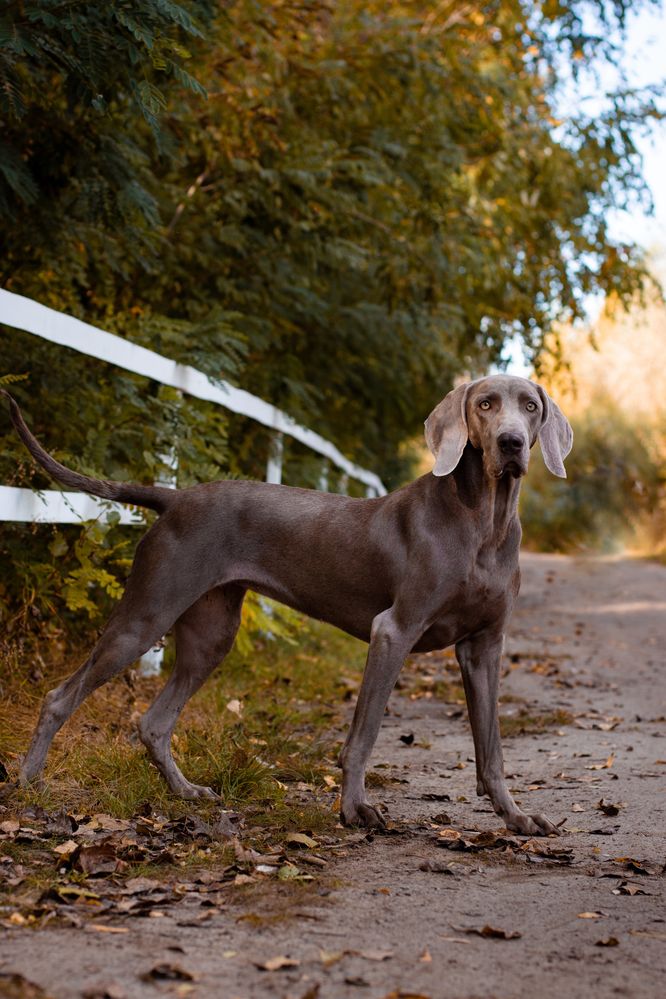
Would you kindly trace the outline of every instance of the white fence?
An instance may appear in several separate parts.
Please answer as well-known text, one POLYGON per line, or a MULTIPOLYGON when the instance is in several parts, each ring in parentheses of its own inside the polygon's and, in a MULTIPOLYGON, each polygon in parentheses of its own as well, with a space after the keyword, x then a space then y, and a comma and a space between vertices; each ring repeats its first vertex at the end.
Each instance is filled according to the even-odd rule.
MULTIPOLYGON (((222 381, 215 382, 195 368, 181 364, 138 345, 22 296, 0 289, 0 323, 24 331, 180 390, 197 398, 215 403, 235 413, 249 417, 274 431, 274 445, 267 465, 266 480, 280 483, 282 470, 283 434, 291 437, 318 453, 338 467, 348 476, 365 484, 367 495, 384 495, 386 490, 378 476, 348 460, 334 445, 312 430, 301 426, 285 413, 256 396, 222 381)), ((115 508, 123 523, 137 523, 138 517, 131 509, 118 504, 102 503, 81 493, 46 490, 36 493, 31 490, 0 486, 0 520, 29 522, 74 523, 98 517, 101 511, 115 508)))

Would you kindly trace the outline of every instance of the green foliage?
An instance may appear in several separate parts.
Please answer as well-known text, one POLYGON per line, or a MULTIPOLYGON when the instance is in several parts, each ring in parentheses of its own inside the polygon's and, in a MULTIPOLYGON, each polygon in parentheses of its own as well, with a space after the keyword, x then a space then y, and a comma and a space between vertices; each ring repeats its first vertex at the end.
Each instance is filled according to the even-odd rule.
POLYGON ((253 640, 258 634, 270 639, 278 638, 289 644, 295 644, 294 636, 302 621, 302 617, 291 609, 250 592, 245 599, 242 610, 241 627, 236 640, 236 648, 240 656, 250 657, 254 647, 253 640))
POLYGON ((609 398, 598 398, 582 417, 573 421, 574 448, 566 461, 568 480, 555 479, 546 469, 540 457, 534 454, 530 472, 522 490, 521 515, 526 546, 543 551, 578 551, 593 550, 611 552, 636 539, 637 532, 651 522, 663 524, 666 479, 663 462, 663 433, 660 448, 657 430, 651 430, 622 414, 609 398))
MULTIPOLYGON (((107 560, 117 563, 119 554, 123 563, 128 561, 121 556, 127 553, 129 543, 127 537, 112 546, 107 543, 108 529, 97 520, 88 524, 73 545, 73 556, 79 564, 77 568, 72 569, 64 581, 63 595, 66 607, 71 611, 85 610, 91 618, 99 615, 99 604, 91 599, 93 587, 99 588, 113 600, 117 599, 121 596, 123 588, 117 577, 101 565, 102 546, 107 560)), ((69 546, 61 534, 56 536, 50 546, 51 553, 56 556, 67 555, 69 546)))

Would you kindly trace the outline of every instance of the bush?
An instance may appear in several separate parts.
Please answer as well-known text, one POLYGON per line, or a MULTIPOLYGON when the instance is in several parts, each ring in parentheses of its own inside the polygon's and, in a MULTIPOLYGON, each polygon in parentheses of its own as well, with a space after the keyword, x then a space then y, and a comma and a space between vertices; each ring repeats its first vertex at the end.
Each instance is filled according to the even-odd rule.
POLYGON ((626 544, 641 541, 653 544, 658 540, 666 509, 666 479, 662 458, 665 442, 664 428, 645 426, 623 413, 607 397, 597 397, 586 412, 573 421, 574 447, 566 462, 568 478, 564 480, 555 478, 548 473, 539 454, 534 453, 530 472, 522 492, 521 513, 525 543, 528 548, 544 551, 571 551, 588 549, 605 552, 616 551, 626 544))

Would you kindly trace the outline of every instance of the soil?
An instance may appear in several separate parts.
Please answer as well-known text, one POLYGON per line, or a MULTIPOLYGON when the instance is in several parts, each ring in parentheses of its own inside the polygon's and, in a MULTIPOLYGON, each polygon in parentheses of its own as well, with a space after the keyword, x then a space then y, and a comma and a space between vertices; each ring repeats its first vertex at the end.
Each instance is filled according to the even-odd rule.
POLYGON ((354 835, 327 855, 326 869, 310 888, 267 883, 229 891, 229 903, 209 919, 189 916, 183 902, 154 918, 116 918, 110 928, 8 928, 0 941, 0 995, 67 997, 146 997, 170 995, 248 999, 337 999, 424 996, 433 999, 608 996, 655 997, 662 995, 666 963, 666 877, 666 566, 629 559, 527 555, 523 558, 523 587, 507 643, 502 712, 510 730, 527 729, 504 739, 506 770, 521 805, 563 823, 560 839, 498 841, 491 834, 482 850, 472 840, 480 831, 503 832, 485 800, 476 797, 471 737, 463 708, 428 695, 427 686, 407 682, 395 692, 373 758, 373 796, 383 802, 392 819, 387 835, 354 835), (256 967, 278 956, 296 963, 270 971, 256 967), (159 964, 168 965, 164 978, 142 978, 159 964))

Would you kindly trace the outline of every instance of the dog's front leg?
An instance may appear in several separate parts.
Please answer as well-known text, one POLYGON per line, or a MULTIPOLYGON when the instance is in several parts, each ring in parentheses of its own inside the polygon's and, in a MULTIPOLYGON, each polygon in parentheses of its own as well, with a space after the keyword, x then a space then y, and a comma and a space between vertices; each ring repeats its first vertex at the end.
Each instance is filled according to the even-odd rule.
POLYGON ((410 632, 409 636, 400 626, 394 607, 374 618, 366 665, 351 727, 339 759, 343 772, 341 803, 341 818, 344 823, 371 827, 385 825, 381 813, 368 802, 365 787, 365 774, 369 758, 375 743, 388 700, 406 657, 415 642, 415 636, 410 632))
POLYGON ((499 722, 498 705, 500 662, 503 644, 502 631, 488 630, 460 642, 456 646, 456 653, 461 668, 475 747, 477 772, 477 792, 487 792, 495 811, 505 822, 509 830, 527 835, 559 834, 557 828, 541 813, 529 815, 523 812, 514 801, 505 779, 499 722))

